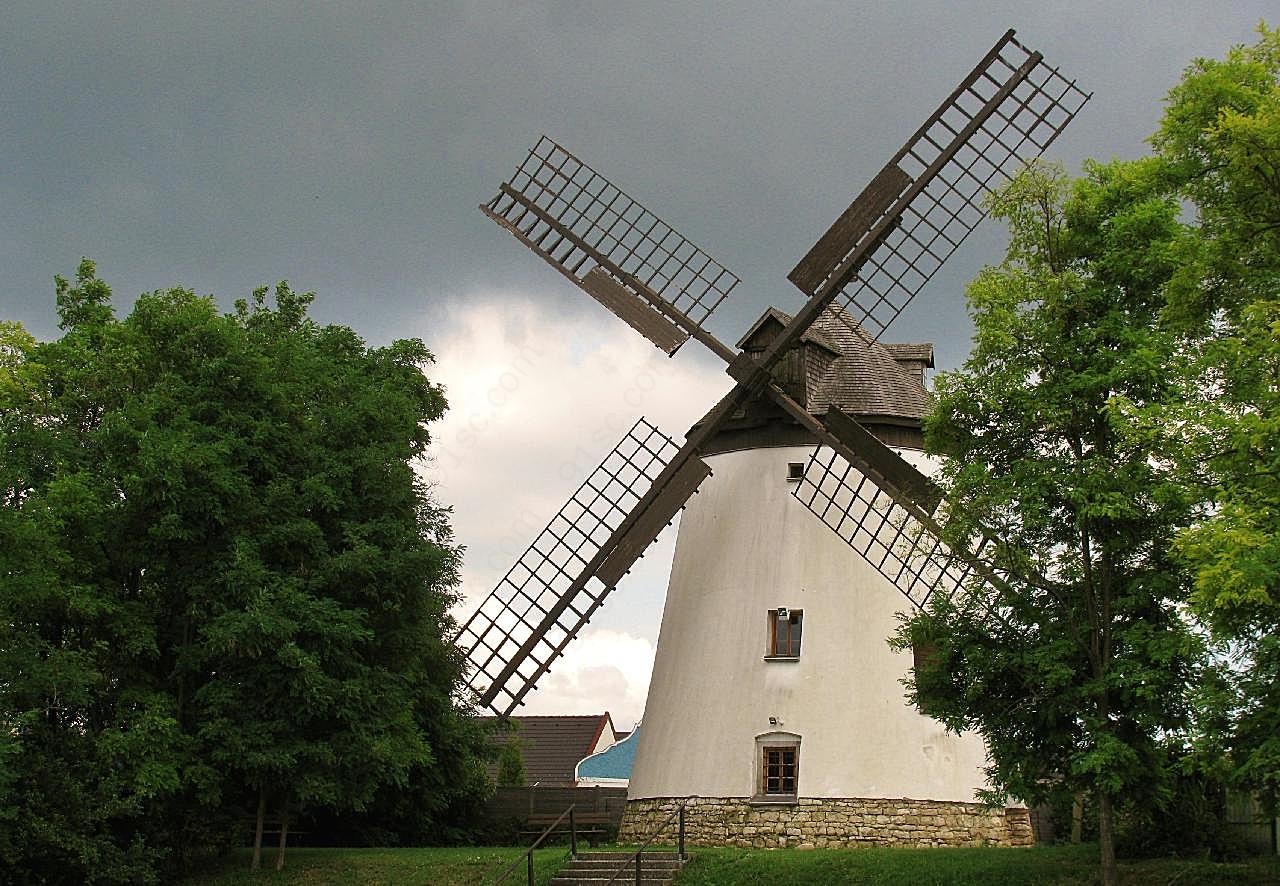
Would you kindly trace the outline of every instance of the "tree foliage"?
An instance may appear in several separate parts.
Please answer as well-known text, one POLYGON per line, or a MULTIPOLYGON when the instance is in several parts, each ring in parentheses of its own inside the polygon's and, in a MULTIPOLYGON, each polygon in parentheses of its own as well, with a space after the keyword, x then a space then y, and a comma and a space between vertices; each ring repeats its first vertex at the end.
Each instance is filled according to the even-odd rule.
POLYGON ((1180 232, 1177 202, 1150 193, 1147 164, 1090 164, 1084 177, 1070 183, 1058 168, 1034 165, 997 196, 991 209, 1010 226, 1011 240, 1005 263, 985 269, 967 290, 976 330, 973 353, 961 369, 937 377, 935 409, 926 424, 926 447, 946 459, 943 478, 956 508, 947 526, 952 546, 964 545, 981 532, 1001 540, 1013 574, 999 589, 944 599, 903 626, 898 644, 927 642, 936 652, 915 676, 914 694, 930 713, 954 729, 978 730, 990 745, 994 793, 1038 801, 1051 790, 1088 790, 1098 797, 1105 867, 1113 868, 1112 811, 1119 797, 1150 793, 1161 786, 1159 735, 1183 726, 1200 646, 1177 612, 1187 590, 1169 555, 1174 533, 1186 524, 1191 502, 1169 463, 1132 429, 1133 415, 1154 403, 1178 402, 1187 380, 1169 368, 1177 363, 1179 342, 1156 322, 1180 232))
POLYGON ((512 736, 501 748, 498 754, 498 765, 497 782, 498 786, 521 787, 526 783, 526 775, 521 744, 516 736, 512 736))
POLYGON ((1200 395, 1166 414, 1163 425, 1184 468, 1185 483, 1202 491, 1202 518, 1181 533, 1177 549, 1195 574, 1194 606, 1228 648, 1235 691, 1227 708, 1234 730, 1228 742, 1241 784, 1259 791, 1275 805, 1280 789, 1280 32, 1261 25, 1257 43, 1232 49, 1223 60, 1196 60, 1170 95, 1165 116, 1153 141, 1171 190, 1194 206, 1197 220, 1184 248, 1183 267, 1170 293, 1168 320, 1197 342, 1200 395))
POLYGON ((919 705, 954 729, 975 728, 989 740, 994 792, 1036 801, 1052 791, 1088 791, 1097 803, 1106 882, 1114 880, 1110 814, 1121 795, 1161 809, 1232 770, 1237 783, 1275 796, 1280 780, 1280 383, 1280 34, 1262 25, 1256 45, 1234 48, 1223 61, 1196 60, 1170 94, 1152 157, 1090 165, 1075 182, 1043 166, 1032 167, 996 196, 991 208, 1011 229, 1006 261, 983 271, 967 290, 976 330, 973 354, 961 370, 938 377, 936 410, 926 425, 926 446, 947 459, 942 478, 955 506, 945 532, 953 547, 994 535, 1011 578, 999 587, 943 598, 905 622, 894 643, 928 648, 909 688, 919 705))
POLYGON ((446 517, 412 468, 446 406, 443 392, 421 373, 432 356, 418 340, 369 349, 348 327, 320 327, 306 316, 313 295, 293 293, 284 283, 221 316, 212 300, 180 288, 143 294, 123 321, 115 318, 108 289, 86 260, 74 281, 56 281, 63 337, 42 345, 11 323, 0 328, 0 685, 7 728, 0 750, 0 779, 9 783, 0 812, 0 860, 34 882, 148 882, 195 851, 228 838, 261 797, 283 816, 293 809, 365 809, 385 790, 428 779, 441 789, 435 813, 466 789, 479 746, 450 701, 462 665, 446 641, 458 560, 446 517))

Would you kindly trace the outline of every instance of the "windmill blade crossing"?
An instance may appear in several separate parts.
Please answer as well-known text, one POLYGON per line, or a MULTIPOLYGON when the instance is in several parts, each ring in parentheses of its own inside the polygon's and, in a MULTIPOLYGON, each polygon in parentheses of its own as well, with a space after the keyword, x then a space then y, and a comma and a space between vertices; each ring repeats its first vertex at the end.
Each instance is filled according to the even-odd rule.
MULTIPOLYGON (((942 493, 926 476, 834 405, 818 418, 776 384, 800 364, 788 356, 805 345, 810 328, 826 310, 871 346, 983 218, 982 199, 1050 145, 1090 97, 1018 42, 1009 30, 841 215, 788 276, 809 298, 764 346, 738 353, 704 330, 705 321, 739 283, 739 278, 557 143, 543 136, 482 211, 568 279, 669 355, 694 337, 723 359, 736 384, 679 445, 641 419, 594 471, 461 628, 454 642, 465 651, 471 666, 467 683, 480 703, 505 717, 518 707, 627 571, 711 473, 702 457, 715 437, 766 394, 821 441, 793 495, 861 554, 917 607, 935 593, 955 594, 975 576, 999 587, 1004 578, 993 564, 997 546, 987 537, 970 550, 952 551, 943 540, 936 516, 942 493)), ((841 352, 830 348, 804 370, 818 372, 841 352)))
POLYGON ((699 458, 682 459, 658 487, 654 486, 680 450, 675 441, 641 418, 575 492, 470 617, 453 640, 466 653, 470 665, 467 684, 481 703, 503 717, 511 713, 583 628, 614 587, 711 472, 699 458))
POLYGON ((713 258, 550 138, 543 136, 494 198, 479 208, 533 251, 670 356, 691 336, 728 361, 735 353, 703 328, 705 321, 740 281, 713 258))
POLYGON ((907 142, 789 274, 788 279, 823 306, 834 300, 857 322, 878 338, 985 216, 983 197, 1012 178, 1028 161, 1042 154, 1091 97, 1017 41, 1011 29, 907 142))

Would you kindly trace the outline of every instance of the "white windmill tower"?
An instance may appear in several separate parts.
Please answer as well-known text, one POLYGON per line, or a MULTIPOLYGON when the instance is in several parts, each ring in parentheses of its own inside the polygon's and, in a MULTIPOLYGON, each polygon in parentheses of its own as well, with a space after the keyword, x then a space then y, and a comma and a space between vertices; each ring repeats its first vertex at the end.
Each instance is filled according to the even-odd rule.
MULTIPOLYGON (((1026 809, 990 810, 976 801, 987 756, 978 735, 956 736, 903 700, 902 683, 912 659, 887 647, 904 600, 896 588, 859 553, 830 531, 813 531, 814 517, 795 495, 817 440, 765 396, 746 403, 700 451, 713 471, 682 514, 644 721, 629 787, 629 803, 623 838, 641 840, 684 800, 690 840, 701 843, 770 846, 869 843, 959 844, 964 843, 1026 844, 1031 835, 1026 809)), ((821 371, 785 372, 780 387, 819 418, 833 405, 925 472, 920 423, 928 407, 922 373, 933 364, 931 345, 883 345, 829 311, 818 318, 793 352, 795 365, 821 371)), ((764 349, 791 319, 771 308, 738 344, 750 354, 764 349)))
POLYGON ((952 552, 938 537, 939 492, 929 480, 919 444, 928 345, 881 345, 876 339, 983 218, 979 200, 1052 142, 1089 97, 1007 32, 787 276, 808 298, 794 316, 771 310, 731 350, 701 326, 739 279, 562 147, 544 136, 483 211, 569 279, 670 355, 692 336, 722 358, 737 384, 678 444, 640 418, 475 611, 455 639, 472 665, 469 684, 479 703, 510 715, 653 540, 701 487, 682 518, 646 713, 632 776, 624 835, 641 837, 682 803, 694 843, 1022 842, 1030 837, 1024 820, 972 805, 985 757, 975 738, 950 736, 903 701, 900 680, 910 665, 884 644, 903 601, 918 607, 933 593, 955 593, 971 576, 1000 581, 986 549, 952 552))

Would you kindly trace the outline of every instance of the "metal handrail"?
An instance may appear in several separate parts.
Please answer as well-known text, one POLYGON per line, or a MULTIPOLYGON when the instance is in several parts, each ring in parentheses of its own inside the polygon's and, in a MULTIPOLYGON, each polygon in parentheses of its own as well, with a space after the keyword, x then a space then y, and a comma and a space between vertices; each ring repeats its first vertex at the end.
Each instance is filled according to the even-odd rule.
MULTIPOLYGON (((634 873, 637 886, 641 883, 641 855, 655 839, 671 822, 678 815, 679 820, 678 831, 678 853, 681 861, 687 860, 685 849, 685 803, 681 802, 653 832, 639 849, 635 852, 633 857, 635 868, 634 873)), ((605 886, 610 886, 625 872, 626 864, 625 862, 614 875, 606 882, 605 886)))
MULTIPOLYGON (((574 813, 577 804, 572 804, 552 822, 526 851, 523 856, 527 863, 527 880, 528 886, 534 886, 534 877, 533 854, 548 836, 567 816, 570 824, 571 848, 571 857, 576 860, 577 854, 576 823, 574 813)), ((521 860, 518 856, 495 880, 491 881, 490 886, 496 886, 504 881, 519 864, 521 860)))

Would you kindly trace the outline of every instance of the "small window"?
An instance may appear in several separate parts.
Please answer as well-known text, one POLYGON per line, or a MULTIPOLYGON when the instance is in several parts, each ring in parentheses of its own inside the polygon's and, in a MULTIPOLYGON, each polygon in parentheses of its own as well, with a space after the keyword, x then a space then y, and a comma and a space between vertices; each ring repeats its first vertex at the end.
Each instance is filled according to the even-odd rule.
POLYGON ((787 480, 790 482, 796 482, 802 479, 804 472, 804 463, 789 463, 787 471, 787 480))
POLYGON ((801 736, 795 733, 779 731, 772 731, 755 736, 755 756, 756 762, 755 791, 750 801, 752 805, 789 805, 797 802, 798 792, 798 764, 801 736))
POLYGON ((764 746, 763 751, 762 768, 762 780, 763 794, 767 797, 795 797, 797 793, 798 769, 798 746, 786 746, 782 747, 764 746))
POLYGON ((772 657, 795 658, 800 655, 803 615, 803 611, 782 607, 769 612, 770 636, 767 656, 772 657))

